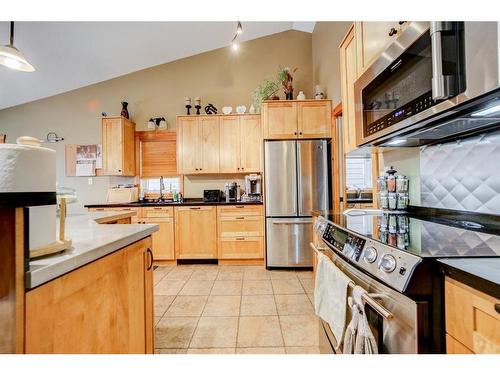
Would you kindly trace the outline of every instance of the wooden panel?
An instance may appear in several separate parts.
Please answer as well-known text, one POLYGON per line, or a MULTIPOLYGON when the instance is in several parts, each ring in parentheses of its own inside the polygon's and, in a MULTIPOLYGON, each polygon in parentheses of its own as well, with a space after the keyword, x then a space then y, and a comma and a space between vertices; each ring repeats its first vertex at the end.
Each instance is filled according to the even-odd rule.
POLYGON ((325 101, 321 101, 306 101, 297 103, 298 117, 298 124, 299 138, 331 138, 331 102, 327 100, 325 101))
POLYGON ((356 41, 354 31, 354 27, 351 27, 340 47, 341 82, 342 94, 343 131, 344 143, 344 154, 356 149, 355 115, 355 107, 354 82, 357 78, 356 55, 356 41))
MULTIPOLYGON (((201 161, 200 170, 204 173, 219 173, 219 149, 220 145, 219 124, 219 116, 201 116, 199 119, 199 124, 201 128, 201 161)), ((200 153, 200 148, 195 152, 200 153)))
POLYGON ((220 121, 220 173, 239 173, 241 164, 240 161, 240 120, 239 116, 221 116, 220 121))
POLYGON ((446 332, 452 336, 469 349, 475 353, 500 353, 500 315, 495 309, 495 304, 499 304, 500 300, 494 298, 447 277, 445 281, 445 298, 446 332))
POLYGON ((175 215, 175 250, 177 259, 213 259, 217 258, 217 244, 216 211, 215 206, 191 206, 189 207, 176 207, 174 211, 175 215))
POLYGON ((123 156, 122 152, 123 146, 123 131, 121 118, 102 118, 102 141, 103 163, 103 173, 107 175, 121 175, 123 171, 123 156))
POLYGON ((219 237, 231 237, 252 236, 254 237, 263 236, 264 225, 263 224, 263 216, 223 216, 219 218, 218 223, 218 227, 219 237))
POLYGON ((259 115, 246 115, 240 117, 240 169, 246 173, 255 173, 263 171, 262 162, 262 148, 263 146, 261 120, 259 115))
POLYGON ((200 140, 200 128, 196 117, 178 117, 177 129, 179 137, 180 147, 181 152, 179 157, 181 166, 181 173, 186 174, 193 174, 198 173, 198 171, 201 166, 201 154, 200 149, 201 145, 200 140))
POLYGON ((113 253, 30 291, 26 295, 26 353, 146 353, 146 331, 153 327, 146 327, 146 294, 152 293, 152 289, 146 290, 145 281, 145 249, 151 246, 151 238, 149 237, 113 253))
POLYGON ((176 142, 168 141, 147 141, 141 142, 141 177, 154 177, 174 175, 177 173, 176 146, 176 142))
POLYGON ((278 101, 272 102, 263 103, 264 123, 264 135, 265 139, 290 139, 297 138, 297 102, 278 101))
POLYGON ((150 262, 151 261, 150 256, 146 251, 143 255, 143 262, 145 266, 144 285, 144 297, 145 335, 145 354, 153 354, 155 346, 154 321, 154 294, 153 267, 149 268, 150 262))
POLYGON ((168 218, 162 217, 164 218, 147 218, 141 219, 142 223, 149 224, 157 224, 159 227, 159 231, 152 233, 152 249, 155 260, 171 260, 175 259, 174 224, 174 220, 172 217, 168 218))
POLYGON ((146 218, 163 217, 173 217, 173 207, 167 207, 164 206, 160 207, 142 207, 142 217, 146 218))
POLYGON ((263 215, 263 205, 246 205, 223 205, 217 207, 217 212, 218 216, 248 216, 263 215))
POLYGON ((263 237, 236 237, 232 238, 221 238, 219 241, 219 259, 256 259, 263 258, 263 237))
POLYGON ((446 334, 446 350, 447 354, 474 354, 473 352, 458 341, 448 334, 446 334))
POLYGON ((135 176, 135 127, 135 123, 134 123, 127 119, 122 119, 123 123, 123 147, 122 151, 123 169, 122 175, 127 176, 135 176))

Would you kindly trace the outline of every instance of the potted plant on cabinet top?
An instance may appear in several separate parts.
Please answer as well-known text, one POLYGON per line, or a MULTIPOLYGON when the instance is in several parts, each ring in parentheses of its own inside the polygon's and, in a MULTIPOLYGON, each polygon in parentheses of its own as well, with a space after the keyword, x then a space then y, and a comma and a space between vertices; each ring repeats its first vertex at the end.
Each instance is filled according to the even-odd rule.
POLYGON ((279 81, 270 79, 265 79, 263 83, 258 86, 253 92, 254 106, 257 111, 261 111, 260 110, 261 105, 264 100, 276 100, 280 99, 276 95, 279 89, 279 81))

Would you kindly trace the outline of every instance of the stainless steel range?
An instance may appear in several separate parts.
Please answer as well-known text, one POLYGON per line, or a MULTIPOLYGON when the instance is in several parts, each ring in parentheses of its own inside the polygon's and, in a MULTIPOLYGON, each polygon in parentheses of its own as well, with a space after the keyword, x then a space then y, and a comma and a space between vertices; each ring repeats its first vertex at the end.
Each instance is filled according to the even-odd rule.
MULTIPOLYGON (((329 257, 352 281, 370 293, 380 297, 376 304, 367 305, 367 317, 379 343, 379 353, 441 353, 445 351, 443 277, 436 259, 455 257, 500 257, 500 229, 498 218, 485 215, 469 216, 460 211, 422 209, 413 207, 409 213, 386 213, 376 210, 348 210, 343 214, 331 214, 317 219, 314 230, 320 239, 319 250, 329 257)), ((327 322, 322 322, 330 342, 334 340, 327 322)))

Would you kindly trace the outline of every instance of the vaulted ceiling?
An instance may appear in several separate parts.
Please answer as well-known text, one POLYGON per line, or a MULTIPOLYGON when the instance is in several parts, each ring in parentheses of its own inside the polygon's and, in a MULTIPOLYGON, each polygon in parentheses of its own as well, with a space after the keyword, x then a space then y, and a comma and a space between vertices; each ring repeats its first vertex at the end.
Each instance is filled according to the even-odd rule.
MULTIPOLYGON (((17 72, 0 65, 0 110, 82 87, 150 67, 230 45, 236 29, 236 22, 16 22, 14 44, 37 70, 32 73, 17 72)), ((292 29, 310 32, 314 29, 314 22, 242 22, 244 31, 241 37, 241 42, 292 29)), ((9 36, 9 22, 0 22, 0 45, 7 44, 9 36)))

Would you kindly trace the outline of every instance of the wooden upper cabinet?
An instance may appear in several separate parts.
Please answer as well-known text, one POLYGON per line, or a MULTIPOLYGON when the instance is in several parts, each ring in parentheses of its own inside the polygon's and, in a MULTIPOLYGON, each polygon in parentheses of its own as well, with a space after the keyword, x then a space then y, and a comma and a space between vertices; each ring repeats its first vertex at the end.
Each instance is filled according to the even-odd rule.
POLYGON ((177 174, 176 141, 176 132, 168 131, 135 131, 136 153, 136 170, 141 177, 150 177, 171 176, 177 174))
MULTIPOLYGON (((219 122, 219 116, 201 116, 199 119, 201 155, 201 161, 199 169, 202 173, 219 173, 219 149, 220 145, 219 122)), ((200 154, 200 149, 196 151, 200 154)))
POLYGON ((374 21, 372 22, 355 22, 355 31, 357 42, 357 64, 359 75, 381 54, 394 39, 398 37, 403 30, 409 25, 410 21, 374 21))
POLYGON ((299 138, 327 138, 331 137, 331 129, 332 125, 331 120, 331 105, 330 101, 309 101, 305 102, 297 102, 298 118, 298 130, 299 138))
POLYGON ((331 100, 294 100, 292 101, 269 101, 264 103, 262 109, 264 128, 264 139, 287 139, 310 138, 331 138, 331 100))
POLYGON ((239 116, 222 116, 220 119, 220 173, 232 173, 240 171, 240 120, 239 116))
POLYGON ((180 151, 178 157, 182 173, 187 174, 193 174, 198 173, 199 169, 201 166, 201 154, 200 131, 197 117, 179 117, 177 121, 177 132, 179 140, 180 151))
POLYGON ((129 120, 122 117, 107 117, 102 119, 102 143, 103 165, 103 175, 134 176, 135 172, 135 124, 129 120))
POLYGON ((294 101, 271 101, 262 104, 262 112, 264 124, 264 135, 265 139, 287 139, 296 138, 298 134, 297 127, 297 103, 294 101))
POLYGON ((240 171, 247 173, 256 173, 262 171, 262 134, 261 119, 260 115, 245 115, 240 117, 240 171))
POLYGON ((183 207, 175 207, 175 250, 177 259, 217 259, 217 233, 216 210, 216 206, 185 206, 183 207))
POLYGON ((252 115, 217 115, 195 116, 179 116, 177 120, 178 148, 178 165, 179 173, 191 174, 234 173, 261 172, 262 132, 261 128, 260 115, 252 115))
POLYGON ((347 153, 356 149, 355 110, 355 106, 354 83, 357 77, 357 60, 356 47, 355 28, 352 26, 340 46, 341 87, 342 95, 343 138, 344 152, 347 153))

